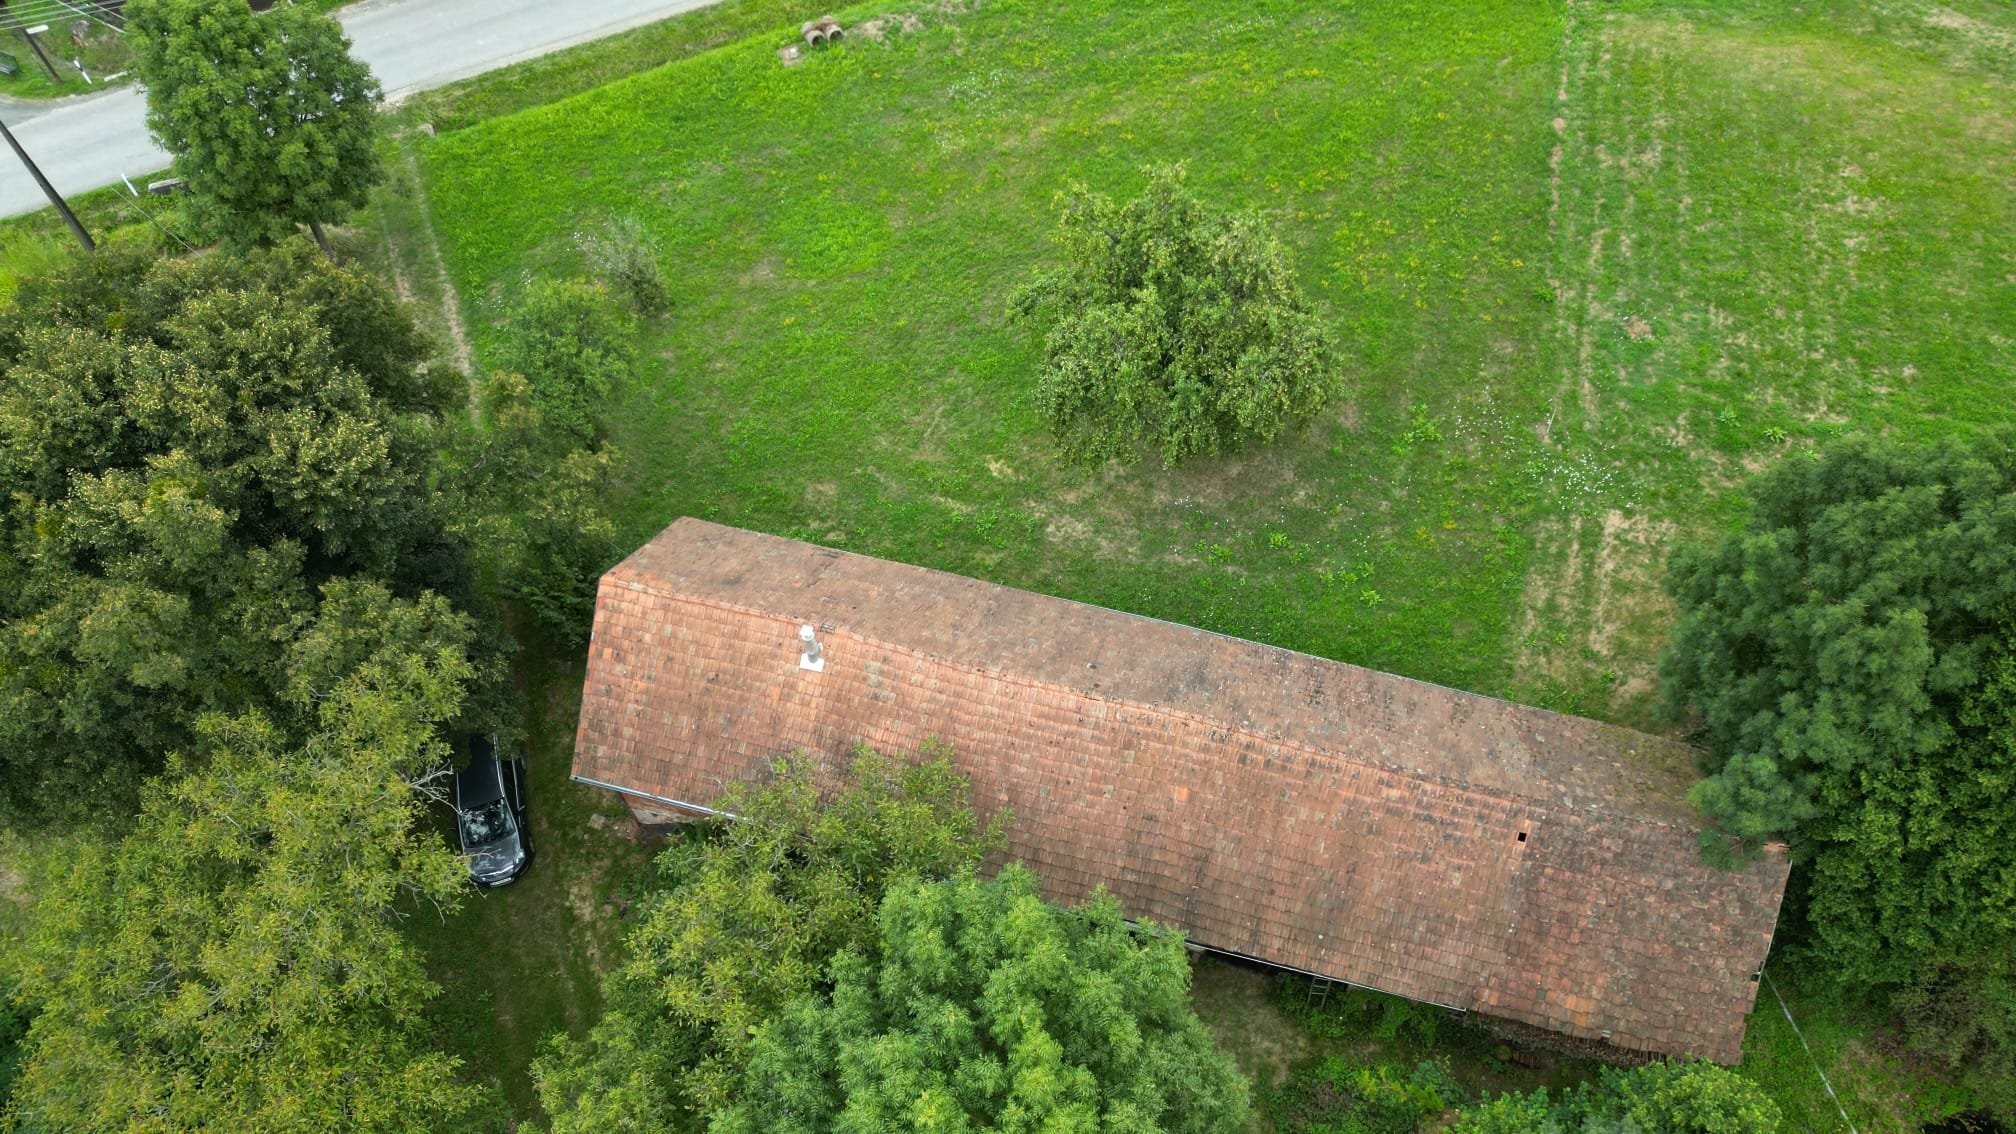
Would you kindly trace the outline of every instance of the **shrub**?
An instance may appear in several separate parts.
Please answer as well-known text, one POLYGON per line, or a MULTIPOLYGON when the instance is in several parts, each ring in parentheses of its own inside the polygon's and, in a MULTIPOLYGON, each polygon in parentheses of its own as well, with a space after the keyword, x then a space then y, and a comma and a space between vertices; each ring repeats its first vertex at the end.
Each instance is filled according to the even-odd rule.
POLYGON ((1555 1107, 1550 1105, 1545 1087, 1527 1094, 1505 1093, 1487 1099, 1462 1111, 1456 1122, 1449 1127, 1448 1134, 1561 1134, 1563 1125, 1555 1107))
POLYGON ((1361 1039, 1383 1044, 1401 1044, 1418 1051, 1435 1047, 1448 1010, 1369 989, 1339 986, 1320 1007, 1309 1003, 1307 978, 1283 973, 1273 984, 1273 999, 1277 1007, 1318 1037, 1329 1039, 1361 1039))
POLYGON ((1044 355, 1036 393, 1038 408, 1070 457, 1089 462, 1134 457, 1142 444, 1156 448, 1165 464, 1236 450, 1249 440, 1268 441, 1321 410, 1341 385, 1328 336, 1298 289, 1286 252, 1258 215, 1213 216, 1187 191, 1181 167, 1149 168, 1145 195, 1121 205, 1078 184, 1063 196, 1057 239, 1065 251, 1066 265, 1041 274, 1011 295, 1011 316, 1045 325, 1044 355))
POLYGON ((1774 1134, 1781 1121, 1780 1111, 1759 1085, 1728 1069, 1701 1061, 1655 1062, 1626 1072, 1605 1067, 1599 1083, 1583 1085, 1551 1102, 1544 1088, 1528 1094, 1502 1094, 1465 1109, 1449 1130, 1449 1134, 1714 1134, 1774 1134))
POLYGON ((583 442, 601 439, 600 414, 612 393, 634 365, 634 320, 602 284, 584 280, 539 280, 530 282, 507 324, 499 369, 523 373, 531 384, 534 398, 549 425, 583 442))
POLYGON ((576 238, 590 271, 626 300, 637 314, 646 315, 663 310, 669 302, 655 248, 639 222, 633 217, 622 217, 611 221, 599 231, 578 233, 576 238))
POLYGON ((1464 1100, 1465 1094, 1445 1065, 1425 1060, 1410 1071, 1388 1064, 1361 1066, 1332 1055, 1318 1063, 1298 1070, 1279 1088, 1268 1094, 1266 1109, 1274 1128, 1284 1134, 1412 1134, 1421 1124, 1464 1100))
POLYGON ((1907 1046, 1938 1059, 1973 1091, 1978 1102, 2005 1125, 2016 1123, 2016 950, 2005 947, 1963 962, 1940 966, 1897 994, 1894 1001, 1905 1025, 1907 1046))
POLYGON ((27 1030, 30 1014, 27 1008, 14 1002, 14 990, 10 981, 4 976, 0 976, 0 1113, 3 1113, 18 1076, 22 1053, 21 1044, 27 1030))
POLYGON ((1772 1134, 1780 1124, 1781 1113, 1759 1085, 1727 1069, 1704 1061, 1655 1062, 1623 1073, 1606 1070, 1603 1082, 1616 1094, 1618 1117, 1629 1118, 1642 1129, 1663 1134, 1772 1134))

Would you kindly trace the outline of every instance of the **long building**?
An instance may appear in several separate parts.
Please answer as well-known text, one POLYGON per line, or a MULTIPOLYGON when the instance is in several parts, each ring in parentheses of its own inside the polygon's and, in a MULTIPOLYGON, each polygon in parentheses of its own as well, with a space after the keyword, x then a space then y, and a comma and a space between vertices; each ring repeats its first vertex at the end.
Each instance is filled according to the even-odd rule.
POLYGON ((837 773, 857 742, 900 753, 935 738, 950 744, 980 808, 1011 807, 1010 855, 1037 870, 1051 900, 1076 903, 1103 884, 1132 916, 1179 928, 1200 946, 1434 1004, 1503 1018, 1631 1050, 1736 1061, 1788 872, 1775 854, 1729 872, 1699 862, 1697 821, 1683 802, 1691 749, 1671 740, 1142 617, 688 518, 675 523, 601 579, 573 768, 575 780, 617 791, 645 825, 702 815, 729 783, 763 778, 777 757, 802 748, 837 773))

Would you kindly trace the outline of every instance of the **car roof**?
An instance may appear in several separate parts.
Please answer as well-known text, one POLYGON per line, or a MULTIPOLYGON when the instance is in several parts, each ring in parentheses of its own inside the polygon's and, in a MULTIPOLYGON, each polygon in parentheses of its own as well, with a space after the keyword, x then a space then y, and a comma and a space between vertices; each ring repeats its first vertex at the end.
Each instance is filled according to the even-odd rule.
POLYGON ((478 734, 468 738, 466 745, 469 758, 468 763, 455 773, 455 794, 458 806, 465 809, 482 806, 502 798, 503 790, 501 772, 494 755, 495 747, 493 738, 478 734))

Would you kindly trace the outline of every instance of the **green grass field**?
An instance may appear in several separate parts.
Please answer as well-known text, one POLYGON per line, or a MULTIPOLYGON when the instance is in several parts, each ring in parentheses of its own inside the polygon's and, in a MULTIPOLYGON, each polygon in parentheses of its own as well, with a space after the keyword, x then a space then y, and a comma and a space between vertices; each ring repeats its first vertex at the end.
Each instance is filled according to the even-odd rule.
POLYGON ((1514 685, 1503 642, 1517 623, 1528 527, 1547 508, 1555 469, 1523 420, 1543 410, 1533 394, 1479 375, 1527 369, 1547 323, 1544 127, 1524 109, 1551 89, 1560 28, 1542 5, 1485 5, 1458 21, 1395 9, 1316 14, 1260 4, 1230 23, 1209 10, 991 5, 920 13, 920 27, 780 66, 777 35, 760 36, 582 97, 442 136, 422 150, 436 221, 478 340, 525 273, 570 270, 574 232, 615 215, 635 215, 660 238, 675 307, 653 334, 652 367, 613 416, 632 463, 624 519, 638 541, 683 512, 805 537, 1482 689, 1514 685), (1052 194, 1076 177, 1125 192, 1144 162, 1181 156, 1209 200, 1276 213, 1316 296, 1349 343, 1351 391, 1338 410, 1288 446, 1168 473, 1151 466, 1084 473, 1061 466, 1028 405, 1033 343, 1004 324, 1004 295, 1046 253, 1052 194))
POLYGON ((981 576, 1461 686, 1639 724, 1652 724, 1652 670, 1667 618, 1659 568, 1676 542, 1732 523, 1738 478, 1787 450, 1852 428, 1923 433, 1974 426, 2006 412, 1997 379, 2011 371, 2016 205, 2011 198, 2010 13, 1897 5, 1561 6, 1508 0, 1447 11, 1406 4, 1248 4, 1234 20, 1212 5, 942 5, 914 12, 918 27, 780 65, 784 28, 568 100, 442 135, 421 150, 443 245, 478 344, 526 274, 576 270, 575 233, 621 214, 644 222, 671 268, 675 310, 654 329, 650 364, 614 416, 631 463, 623 516, 634 541, 686 512, 981 576), (1177 470, 1064 468, 1029 408, 1034 343, 1002 318, 1006 292, 1046 255, 1053 193, 1074 179, 1125 194, 1145 162, 1176 159, 1211 202, 1273 215, 1348 352, 1348 397, 1290 444, 1177 470))

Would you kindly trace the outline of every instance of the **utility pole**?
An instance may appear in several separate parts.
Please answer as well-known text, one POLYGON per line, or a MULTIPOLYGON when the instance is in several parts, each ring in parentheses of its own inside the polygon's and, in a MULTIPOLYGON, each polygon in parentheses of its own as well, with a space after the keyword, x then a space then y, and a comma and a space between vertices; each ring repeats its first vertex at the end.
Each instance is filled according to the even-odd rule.
POLYGON ((48 30, 48 25, 44 24, 31 28, 24 28, 22 32, 29 45, 48 73, 52 82, 60 86, 62 78, 37 38, 37 34, 48 30))
POLYGON ((0 119, 0 132, 35 180, 50 201, 61 214, 88 254, 96 252, 94 241, 62 197, 53 187, 29 156, 4 122, 0 119))

